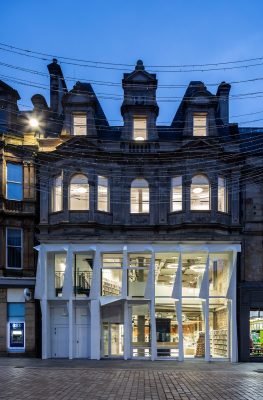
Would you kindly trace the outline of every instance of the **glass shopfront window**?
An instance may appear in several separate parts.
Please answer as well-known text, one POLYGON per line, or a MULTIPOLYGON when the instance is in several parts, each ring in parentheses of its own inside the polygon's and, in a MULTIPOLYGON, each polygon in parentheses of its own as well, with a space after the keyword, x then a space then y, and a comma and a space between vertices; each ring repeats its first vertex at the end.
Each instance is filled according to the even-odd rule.
POLYGON ((250 346, 250 357, 263 357, 263 309, 254 309, 250 310, 250 342, 249 340, 250 346))
POLYGON ((207 253, 191 253, 187 254, 182 254, 182 292, 183 296, 198 297, 199 295, 203 277, 205 271, 207 259, 207 253))
POLYGON ((178 323, 177 318, 175 301, 173 299, 165 298, 155 298, 155 307, 156 329, 157 351, 157 357, 164 358, 177 358, 179 355, 179 342, 178 323))
POLYGON ((93 255, 90 253, 77 253, 75 254, 74 277, 74 291, 75 295, 87 297, 90 295, 90 291, 91 287, 93 271, 93 255))
POLYGON ((102 257, 102 296, 117 296, 121 295, 122 283, 122 263, 123 261, 122 254, 103 254, 102 257))
POLYGON ((209 267, 209 296, 226 296, 227 291, 229 286, 230 274, 230 268, 231 258, 230 253, 220 253, 216 254, 210 254, 209 267))
POLYGON ((175 278, 178 267, 179 253, 156 253, 155 256, 155 297, 171 297, 175 278))
POLYGON ((131 310, 132 308, 132 357, 150 357, 150 344, 151 340, 150 333, 150 320, 149 303, 144 304, 132 305, 131 310))
POLYGON ((144 297, 148 275, 149 270, 150 266, 151 256, 150 254, 129 254, 128 275, 128 296, 133 297, 144 297))
POLYGON ((183 333, 184 355, 185 358, 205 358, 205 332, 204 313, 204 309, 203 302, 199 299, 182 299, 182 323, 183 333))
POLYGON ((209 300, 209 317, 210 339, 210 356, 213 358, 229 358, 229 320, 228 305, 226 300, 222 298, 214 298, 209 300))

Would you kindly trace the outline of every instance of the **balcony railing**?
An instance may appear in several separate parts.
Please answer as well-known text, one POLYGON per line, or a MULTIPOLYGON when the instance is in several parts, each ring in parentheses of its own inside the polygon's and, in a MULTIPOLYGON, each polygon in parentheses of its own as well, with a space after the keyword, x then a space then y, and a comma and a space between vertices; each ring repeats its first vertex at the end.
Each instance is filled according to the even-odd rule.
POLYGON ((87 296, 89 296, 90 292, 92 277, 92 272, 90 271, 78 271, 78 269, 75 273, 74 291, 75 295, 83 294, 87 296))

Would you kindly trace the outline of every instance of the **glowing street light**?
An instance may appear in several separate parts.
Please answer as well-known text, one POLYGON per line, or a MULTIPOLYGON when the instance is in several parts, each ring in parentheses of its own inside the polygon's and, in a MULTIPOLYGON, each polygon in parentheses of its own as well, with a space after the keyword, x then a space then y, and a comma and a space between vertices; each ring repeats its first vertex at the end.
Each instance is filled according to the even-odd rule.
POLYGON ((32 128, 38 128, 39 126, 39 121, 35 118, 30 118, 29 123, 32 128))

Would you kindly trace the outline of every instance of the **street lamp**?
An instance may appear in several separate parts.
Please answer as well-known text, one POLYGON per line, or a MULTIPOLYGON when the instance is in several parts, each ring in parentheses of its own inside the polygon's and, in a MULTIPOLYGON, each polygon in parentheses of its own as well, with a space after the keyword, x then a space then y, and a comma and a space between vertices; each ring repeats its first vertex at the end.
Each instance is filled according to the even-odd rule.
POLYGON ((38 128, 39 126, 39 121, 35 118, 30 118, 29 123, 32 128, 38 128))

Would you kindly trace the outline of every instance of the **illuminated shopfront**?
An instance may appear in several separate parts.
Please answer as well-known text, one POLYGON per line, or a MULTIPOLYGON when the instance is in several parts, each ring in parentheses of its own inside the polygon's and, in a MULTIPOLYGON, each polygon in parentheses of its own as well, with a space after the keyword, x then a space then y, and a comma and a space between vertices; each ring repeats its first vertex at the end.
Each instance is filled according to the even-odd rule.
POLYGON ((153 359, 203 359, 207 360, 226 359, 237 362, 236 301, 236 257, 241 245, 216 243, 210 244, 193 243, 171 244, 155 243, 157 244, 44 245, 40 246, 35 296, 41 300, 42 320, 43 358, 56 357, 76 358, 80 355, 92 359, 120 357, 126 359, 134 358, 153 359), (65 348, 56 348, 56 341, 59 334, 60 342, 66 343, 65 348), (60 280, 56 279, 59 272, 60 280))

